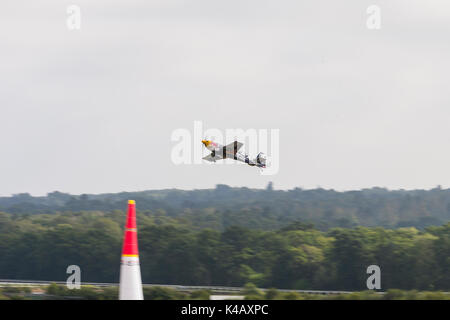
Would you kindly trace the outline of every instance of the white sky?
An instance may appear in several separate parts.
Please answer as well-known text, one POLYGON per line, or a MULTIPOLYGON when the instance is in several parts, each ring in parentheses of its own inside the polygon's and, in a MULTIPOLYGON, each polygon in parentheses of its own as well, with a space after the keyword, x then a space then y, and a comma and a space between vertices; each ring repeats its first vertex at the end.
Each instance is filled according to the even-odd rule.
POLYGON ((171 188, 209 188, 219 183, 260 188, 272 180, 276 189, 321 187, 345 190, 377 186, 399 189, 450 187, 450 58, 450 2, 446 0, 325 1, 321 0, 235 0, 59 1, 11 1, 1 2, 0 18, 0 195, 28 192, 34 195, 42 195, 55 190, 79 194, 171 188), (180 127, 193 131, 194 120, 201 120, 205 129, 280 129, 280 170, 275 176, 262 176, 257 169, 241 165, 173 165, 171 133, 180 127), (72 3, 81 7, 81 31, 68 31, 66 7, 72 3), (381 8, 381 30, 370 30, 366 27, 367 7, 374 4, 381 8))

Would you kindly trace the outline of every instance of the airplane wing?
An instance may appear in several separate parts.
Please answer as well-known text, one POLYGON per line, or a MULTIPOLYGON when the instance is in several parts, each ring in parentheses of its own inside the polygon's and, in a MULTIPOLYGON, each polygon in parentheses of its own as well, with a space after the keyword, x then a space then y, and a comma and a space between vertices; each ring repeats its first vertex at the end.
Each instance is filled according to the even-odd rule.
POLYGON ((217 160, 221 160, 222 158, 222 156, 221 155, 215 154, 215 157, 212 156, 212 154, 210 154, 206 156, 201 159, 211 162, 215 162, 217 160))
POLYGON ((229 153, 234 154, 243 146, 243 143, 236 141, 234 141, 234 142, 227 145, 222 148, 227 151, 226 152, 228 155, 229 153))
POLYGON ((209 155, 202 158, 202 159, 207 161, 214 162, 215 161, 210 153, 209 155))

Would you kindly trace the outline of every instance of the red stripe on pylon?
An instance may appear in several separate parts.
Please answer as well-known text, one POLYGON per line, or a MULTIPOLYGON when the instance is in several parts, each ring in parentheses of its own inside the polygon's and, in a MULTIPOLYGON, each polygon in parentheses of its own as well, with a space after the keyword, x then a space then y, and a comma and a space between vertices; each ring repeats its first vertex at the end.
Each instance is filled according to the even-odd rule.
POLYGON ((122 255, 133 256, 138 256, 137 232, 136 217, 136 212, 135 201, 131 200, 128 203, 128 209, 126 225, 125 229, 123 246, 122 251, 122 255))

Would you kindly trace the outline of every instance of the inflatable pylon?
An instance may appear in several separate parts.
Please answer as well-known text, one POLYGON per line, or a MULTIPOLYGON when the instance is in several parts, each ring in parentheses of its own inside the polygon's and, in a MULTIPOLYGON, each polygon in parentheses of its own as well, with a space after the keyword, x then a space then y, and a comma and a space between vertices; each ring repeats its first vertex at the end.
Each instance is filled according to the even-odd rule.
POLYGON ((136 211, 136 205, 134 200, 128 200, 128 210, 124 236, 121 261, 120 274, 119 296, 119 300, 143 300, 143 293, 138 251, 137 238, 136 211))

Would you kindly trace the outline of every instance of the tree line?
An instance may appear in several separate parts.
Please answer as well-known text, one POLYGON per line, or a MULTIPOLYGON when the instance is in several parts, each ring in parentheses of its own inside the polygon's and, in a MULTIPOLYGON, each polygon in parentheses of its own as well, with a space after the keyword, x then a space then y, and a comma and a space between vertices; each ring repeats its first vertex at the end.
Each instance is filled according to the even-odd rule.
MULTIPOLYGON (((258 287, 290 289, 345 290, 366 290, 366 279, 370 276, 366 273, 368 265, 378 265, 381 270, 381 289, 450 290, 450 223, 440 226, 434 226, 419 230, 413 227, 390 229, 378 227, 331 228, 325 231, 319 230, 310 223, 294 222, 275 230, 260 230, 239 226, 228 226, 223 230, 205 229, 192 229, 190 223, 159 221, 157 216, 138 211, 138 231, 142 278, 144 283, 214 286, 241 286, 251 282, 258 287)), ((67 212, 27 215, 0 212, 0 278, 65 281, 69 275, 65 272, 69 265, 79 265, 83 282, 119 282, 119 266, 125 216, 125 211, 115 210, 111 212, 93 211, 67 212)))
POLYGON ((355 191, 337 192, 333 190, 316 189, 306 190, 299 188, 288 190, 274 190, 270 183, 267 189, 234 188, 224 185, 218 185, 212 189, 186 191, 173 189, 91 195, 86 194, 74 195, 58 192, 53 192, 43 197, 34 197, 26 193, 7 197, 0 197, 0 211, 25 215, 93 210, 112 212, 124 209, 128 199, 136 200, 138 209, 163 223, 180 223, 194 229, 208 228, 223 231, 230 226, 237 225, 251 229, 268 230, 280 229, 295 221, 313 222, 318 230, 324 231, 335 227, 350 228, 358 226, 394 228, 411 227, 422 229, 434 225, 441 225, 450 220, 450 189, 435 188, 431 190, 398 190, 392 191, 381 188, 374 188, 355 191))

